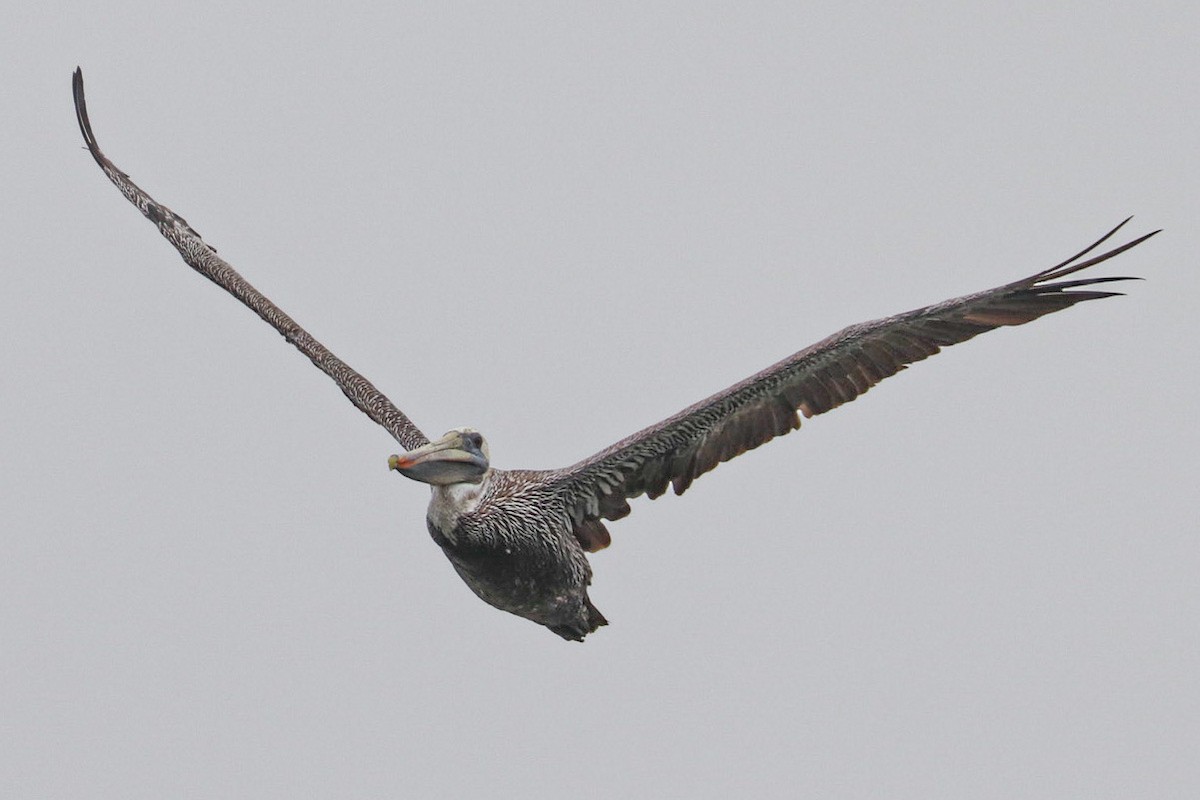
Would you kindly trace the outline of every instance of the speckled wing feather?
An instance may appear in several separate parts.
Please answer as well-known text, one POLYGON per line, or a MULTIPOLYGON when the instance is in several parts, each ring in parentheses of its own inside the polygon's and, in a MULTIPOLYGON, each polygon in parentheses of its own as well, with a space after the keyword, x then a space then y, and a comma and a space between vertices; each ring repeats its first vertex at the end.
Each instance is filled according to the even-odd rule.
POLYGON ((136 185, 101 152, 91 128, 85 102, 82 72, 77 68, 73 78, 73 92, 78 121, 88 149, 103 171, 129 201, 157 226, 160 232, 178 251, 188 265, 235 297, 266 321, 332 379, 353 404, 386 430, 405 448, 410 450, 428 443, 428 439, 394 404, 366 379, 333 354, 277 306, 246 281, 237 271, 217 254, 184 219, 154 200, 136 185))
POLYGON ((566 501, 578 540, 590 551, 608 545, 609 537, 600 519, 619 519, 631 511, 627 500, 643 494, 655 499, 670 486, 681 495, 696 477, 737 456, 800 427, 800 419, 829 411, 858 397, 881 380, 950 346, 1001 326, 1019 325, 1084 301, 1112 296, 1121 293, 1084 288, 1131 278, 1109 277, 1059 280, 1107 260, 1143 242, 1158 230, 1084 261, 1080 260, 1116 233, 1128 219, 1092 245, 1058 265, 1006 285, 882 319, 850 326, 733 386, 566 469, 547 476, 566 501))

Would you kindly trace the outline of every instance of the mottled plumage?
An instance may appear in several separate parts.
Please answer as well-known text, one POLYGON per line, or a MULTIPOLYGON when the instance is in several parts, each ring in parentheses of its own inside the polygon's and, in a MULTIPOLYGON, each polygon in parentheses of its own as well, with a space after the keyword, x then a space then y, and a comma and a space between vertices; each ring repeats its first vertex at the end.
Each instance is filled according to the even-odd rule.
POLYGON ((460 515, 441 517, 438 512, 442 495, 459 490, 465 485, 435 486, 428 523, 430 532, 465 582, 482 599, 496 607, 540 623, 565 638, 578 640, 607 621, 589 601, 586 590, 591 581, 591 568, 584 551, 572 532, 572 522, 563 498, 546 479, 550 472, 490 469, 479 484, 466 484, 479 489, 478 502, 460 515))
POLYGON ((190 266, 246 304, 335 381, 351 402, 387 431, 409 452, 391 457, 390 466, 410 478, 431 484, 433 495, 426 520, 431 534, 468 586, 490 605, 542 624, 566 639, 579 640, 607 622, 586 595, 592 574, 586 554, 607 547, 611 539, 603 521, 619 519, 630 512, 629 500, 643 494, 655 499, 669 488, 682 495, 696 478, 722 462, 800 427, 801 418, 823 413, 852 400, 885 378, 952 345, 1001 326, 1020 325, 1077 303, 1118 294, 1089 287, 1130 278, 1107 277, 1061 280, 1140 244, 1157 230, 1089 259, 1085 257, 1116 233, 1128 219, 1089 247, 1056 266, 999 287, 875 321, 850 326, 731 387, 566 469, 546 471, 492 469, 486 443, 476 431, 460 427, 432 442, 373 385, 330 352, 238 274, 183 219, 145 194, 99 150, 88 120, 80 70, 73 76, 77 117, 88 149, 114 185, 157 227, 190 266))

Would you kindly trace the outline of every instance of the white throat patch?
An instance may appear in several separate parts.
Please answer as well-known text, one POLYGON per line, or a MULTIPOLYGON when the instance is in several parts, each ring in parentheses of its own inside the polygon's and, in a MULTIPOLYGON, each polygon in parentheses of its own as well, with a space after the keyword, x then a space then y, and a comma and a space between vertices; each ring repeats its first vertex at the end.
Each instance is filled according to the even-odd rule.
POLYGON ((474 511, 480 503, 489 476, 485 476, 479 483, 460 483, 432 486, 432 496, 427 515, 429 522, 449 540, 454 541, 456 527, 461 516, 474 511))

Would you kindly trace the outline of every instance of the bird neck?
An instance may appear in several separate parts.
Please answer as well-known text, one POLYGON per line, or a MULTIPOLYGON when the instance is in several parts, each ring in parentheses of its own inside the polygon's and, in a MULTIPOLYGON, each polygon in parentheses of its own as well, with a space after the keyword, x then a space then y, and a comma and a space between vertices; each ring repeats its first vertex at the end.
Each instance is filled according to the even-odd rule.
POLYGON ((451 538, 461 516, 474 512, 480 503, 491 477, 490 469, 478 483, 457 483, 432 486, 432 496, 427 516, 430 522, 447 537, 451 538))

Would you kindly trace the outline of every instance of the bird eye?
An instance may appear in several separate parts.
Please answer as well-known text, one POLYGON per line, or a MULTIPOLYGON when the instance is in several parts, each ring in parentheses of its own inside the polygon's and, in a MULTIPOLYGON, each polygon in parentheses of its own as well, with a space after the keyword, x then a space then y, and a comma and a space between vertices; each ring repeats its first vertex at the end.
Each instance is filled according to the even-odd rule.
POLYGON ((477 448, 482 447, 482 437, 479 433, 475 433, 470 436, 470 441, 472 445, 477 448))

